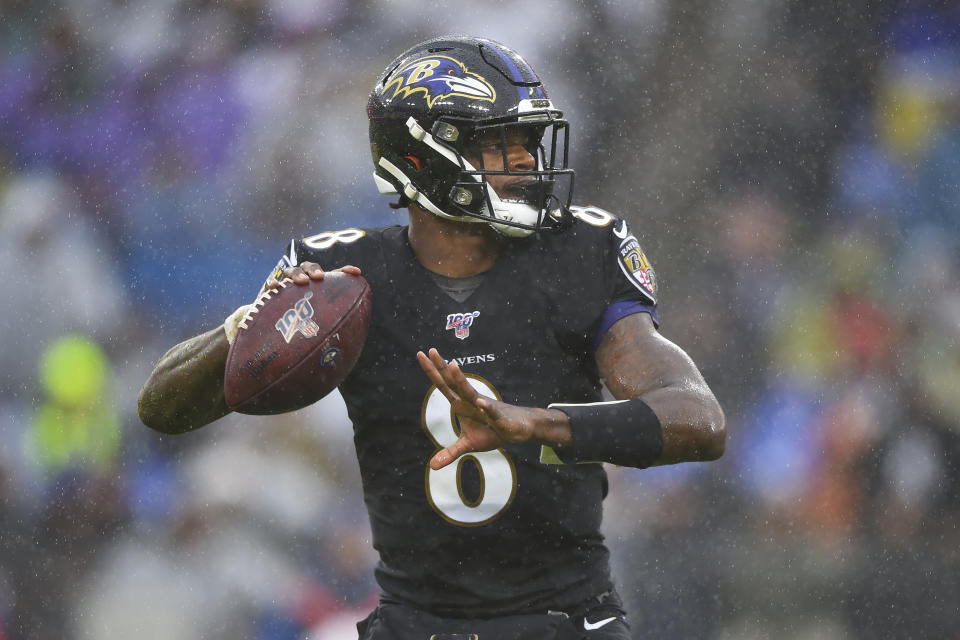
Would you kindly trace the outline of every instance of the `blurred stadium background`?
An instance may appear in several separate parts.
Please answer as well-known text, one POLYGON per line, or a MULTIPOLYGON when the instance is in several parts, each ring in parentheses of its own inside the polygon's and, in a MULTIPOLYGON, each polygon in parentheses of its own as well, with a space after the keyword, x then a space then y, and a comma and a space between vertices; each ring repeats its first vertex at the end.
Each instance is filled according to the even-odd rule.
POLYGON ((255 293, 290 237, 334 228, 402 221, 374 191, 363 104, 374 78, 392 56, 418 40, 449 31, 489 36, 517 49, 534 65, 573 122, 578 199, 628 217, 660 276, 662 332, 688 349, 716 390, 729 418, 728 452, 720 462, 641 471, 614 469, 605 525, 637 638, 960 638, 960 232, 960 13, 953 3, 772 0, 476 1, 454 9, 416 0, 6 0, 0 3, 0 545, 0 638, 340 640, 373 605, 372 558, 346 416, 334 397, 299 413, 268 419, 232 416, 192 435, 162 438, 136 418, 135 395, 159 355, 170 345, 216 323, 255 293))

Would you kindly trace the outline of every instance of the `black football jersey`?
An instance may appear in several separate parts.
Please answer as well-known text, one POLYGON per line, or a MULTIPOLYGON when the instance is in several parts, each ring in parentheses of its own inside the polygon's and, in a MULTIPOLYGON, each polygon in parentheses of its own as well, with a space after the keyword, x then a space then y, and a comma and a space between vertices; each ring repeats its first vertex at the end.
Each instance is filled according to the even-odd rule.
POLYGON ((611 587, 607 553, 600 531, 602 502, 607 490, 607 477, 601 464, 546 464, 540 444, 524 443, 464 456, 443 470, 432 471, 427 464, 433 453, 457 439, 458 426, 449 403, 419 368, 415 352, 436 347, 444 358, 457 361, 478 392, 517 405, 545 407, 552 402, 580 403, 601 400, 601 386, 594 358, 596 335, 624 315, 639 311, 656 312, 654 272, 625 222, 601 210, 577 208, 577 222, 567 231, 509 240, 477 289, 461 304, 445 293, 413 255, 405 226, 333 231, 294 241, 281 265, 313 261, 330 270, 347 264, 358 266, 372 288, 372 320, 361 358, 340 387, 354 427, 356 447, 375 546, 381 558, 375 573, 385 597, 448 616, 483 617, 521 612, 567 609, 611 587))

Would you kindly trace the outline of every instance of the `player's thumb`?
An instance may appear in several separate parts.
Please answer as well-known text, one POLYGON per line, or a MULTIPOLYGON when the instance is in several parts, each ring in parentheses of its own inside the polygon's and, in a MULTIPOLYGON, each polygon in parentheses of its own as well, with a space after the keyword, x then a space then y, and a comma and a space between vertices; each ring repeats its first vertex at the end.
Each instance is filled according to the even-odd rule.
POLYGON ((432 470, 438 470, 448 465, 453 462, 464 453, 470 449, 461 437, 454 444, 439 451, 432 457, 429 464, 432 470))

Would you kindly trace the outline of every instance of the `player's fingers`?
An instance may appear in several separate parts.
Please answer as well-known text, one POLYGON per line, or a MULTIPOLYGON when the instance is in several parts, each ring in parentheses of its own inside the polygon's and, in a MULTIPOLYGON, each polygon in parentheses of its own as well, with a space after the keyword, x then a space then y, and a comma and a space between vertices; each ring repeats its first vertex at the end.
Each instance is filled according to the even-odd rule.
POLYGON ((312 280, 323 280, 325 272, 318 264, 311 262, 305 261, 300 264, 300 269, 312 280))
POLYGON ((345 265, 341 267, 334 270, 340 271, 354 275, 360 275, 361 273, 360 268, 352 265, 345 265))
POLYGON ((421 368, 432 382, 439 387, 446 386, 446 384, 431 358, 422 351, 418 351, 416 355, 419 364, 421 368))
POLYGON ((431 469, 438 470, 450 464, 455 459, 445 448, 435 454, 431 459, 429 463, 431 469))
POLYGON ((466 402, 475 405, 478 398, 481 397, 477 391, 470 383, 456 362, 450 362, 443 373, 445 379, 454 391, 466 402))
POLYGON ((452 381, 453 367, 457 364, 453 361, 449 362, 441 356, 436 348, 431 348, 429 351, 429 358, 432 364, 448 383, 452 381))
POLYGON ((282 274, 283 278, 289 279, 297 284, 306 284, 310 281, 310 277, 299 267, 288 267, 282 270, 282 274))
POLYGON ((430 460, 430 467, 435 470, 442 468, 448 465, 465 453, 472 451, 468 444, 462 439, 458 439, 455 443, 437 452, 430 460))
POLYGON ((482 421, 486 420, 484 415, 477 413, 476 400, 482 397, 465 376, 456 361, 446 361, 435 348, 431 348, 429 358, 434 367, 450 390, 452 394, 444 394, 454 405, 454 410, 459 413, 473 416, 482 421))
POLYGON ((418 351, 417 356, 418 362, 425 373, 430 380, 445 397, 452 403, 456 402, 459 398, 449 387, 443 377, 437 369, 433 360, 421 351, 418 351))
POLYGON ((438 372, 442 372, 447 366, 446 360, 441 356, 436 348, 431 348, 428 353, 429 355, 429 359, 438 372))
POLYGON ((455 365, 455 363, 446 361, 439 353, 436 348, 431 348, 429 351, 429 360, 446 385, 453 388, 452 381, 452 371, 451 366, 455 365))

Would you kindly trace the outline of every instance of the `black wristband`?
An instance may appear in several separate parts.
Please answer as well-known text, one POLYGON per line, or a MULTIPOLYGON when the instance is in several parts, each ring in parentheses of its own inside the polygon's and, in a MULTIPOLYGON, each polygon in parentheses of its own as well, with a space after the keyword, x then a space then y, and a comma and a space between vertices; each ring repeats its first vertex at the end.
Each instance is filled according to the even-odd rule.
POLYGON ((571 422, 572 443, 565 447, 554 447, 555 454, 565 463, 590 462, 609 462, 617 465, 639 468, 648 467, 660 457, 663 447, 663 436, 662 425, 653 410, 641 399, 583 404, 552 404, 548 407, 565 412, 571 422))

